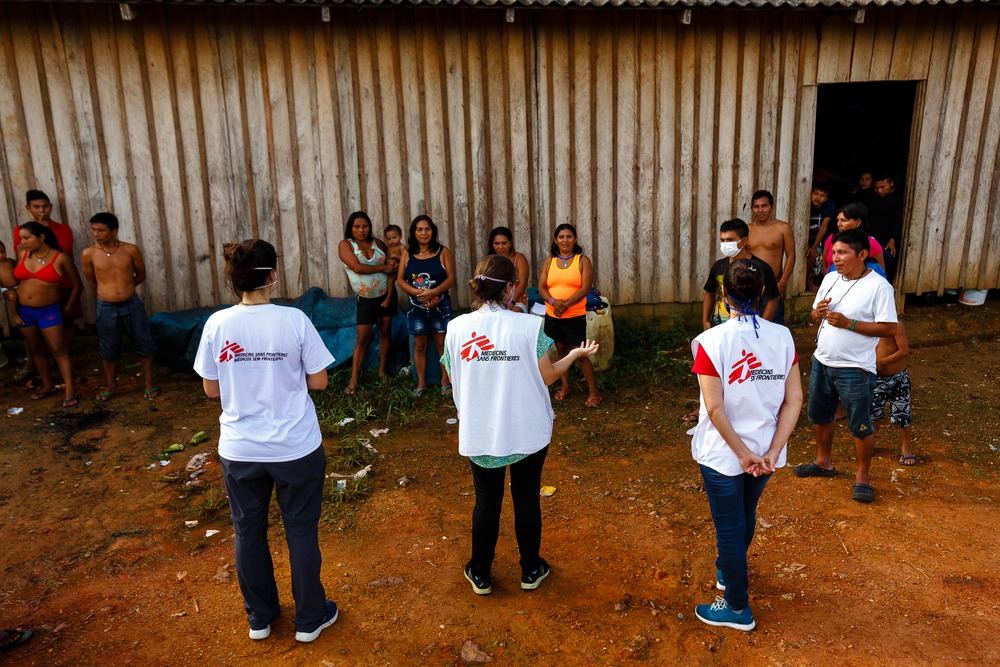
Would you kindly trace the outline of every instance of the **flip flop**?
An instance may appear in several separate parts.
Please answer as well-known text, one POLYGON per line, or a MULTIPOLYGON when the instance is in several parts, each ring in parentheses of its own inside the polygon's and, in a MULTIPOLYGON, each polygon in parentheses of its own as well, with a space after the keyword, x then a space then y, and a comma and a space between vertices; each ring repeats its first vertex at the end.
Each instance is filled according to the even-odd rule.
POLYGON ((160 392, 159 389, 154 387, 155 388, 148 389, 144 391, 145 398, 149 400, 153 400, 154 398, 158 397, 160 392))
POLYGON ((42 390, 40 389, 31 394, 31 400, 41 400, 55 393, 55 389, 49 390, 42 390))
POLYGON ((599 395, 590 397, 585 401, 585 407, 592 408, 596 408, 602 403, 603 397, 599 395))
POLYGON ((16 372, 12 378, 15 383, 19 383, 26 380, 32 376, 32 371, 26 371, 22 369, 16 372))
POLYGON ((354 395, 358 391, 358 387, 357 383, 350 383, 344 390, 344 394, 349 396, 354 395))
POLYGON ((23 643, 32 636, 32 630, 26 629, 7 628, 0 631, 0 650, 4 650, 13 648, 23 643))
POLYGON ((870 503, 874 501, 875 497, 875 491, 873 487, 868 484, 860 483, 855 483, 852 488, 852 500, 864 503, 870 503))
POLYGON ((422 396, 426 393, 427 389, 426 387, 421 387, 413 390, 411 394, 413 398, 418 398, 422 396))
POLYGON ((565 401, 571 394, 571 390, 558 390, 554 395, 554 399, 558 401, 565 401))
POLYGON ((449 384, 441 387, 441 392, 442 396, 451 396, 453 392, 452 391, 452 386, 453 385, 449 384))
POLYGON ((899 459, 899 464, 905 466, 912 466, 916 464, 916 455, 901 455, 899 459))
POLYGON ((799 477, 834 477, 837 473, 835 468, 825 469, 810 461, 810 462, 793 467, 793 473, 799 477))
POLYGON ((75 407, 79 405, 79 396, 74 396, 62 399, 62 407, 67 408, 75 407))
POLYGON ((98 402, 106 402, 116 395, 116 392, 106 390, 101 392, 94 398, 98 402))

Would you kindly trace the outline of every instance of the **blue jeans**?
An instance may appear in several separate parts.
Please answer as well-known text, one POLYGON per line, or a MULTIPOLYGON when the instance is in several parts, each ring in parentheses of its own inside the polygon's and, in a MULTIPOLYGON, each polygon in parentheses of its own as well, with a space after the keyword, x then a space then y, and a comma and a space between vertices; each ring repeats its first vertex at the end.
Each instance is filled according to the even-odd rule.
POLYGON ((863 439, 874 434, 871 414, 876 380, 875 375, 859 367, 831 367, 823 364, 813 356, 809 387, 807 414, 811 423, 821 425, 833 422, 838 401, 843 404, 846 412, 849 430, 854 437, 863 439))
POLYGON ((747 552, 753 538, 756 522, 756 508, 760 497, 771 475, 758 477, 745 473, 735 476, 724 475, 702 464, 700 468, 716 531, 718 557, 715 566, 722 571, 726 588, 724 596, 730 607, 740 611, 748 606, 748 575, 747 552))

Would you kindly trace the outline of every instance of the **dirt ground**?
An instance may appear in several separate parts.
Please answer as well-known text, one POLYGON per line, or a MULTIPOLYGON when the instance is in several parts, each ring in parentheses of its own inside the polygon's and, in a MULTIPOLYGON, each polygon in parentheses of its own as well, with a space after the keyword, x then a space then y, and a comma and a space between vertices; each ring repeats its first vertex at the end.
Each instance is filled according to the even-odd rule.
MULTIPOLYGON (((981 307, 909 305, 905 316, 911 339, 916 467, 898 465, 898 434, 886 428, 872 469, 878 500, 869 507, 850 501, 854 451, 845 427, 839 427, 835 450, 838 478, 798 480, 786 468, 774 476, 761 501, 757 534, 750 556, 751 602, 759 628, 750 633, 706 627, 693 616, 694 605, 714 600, 714 535, 706 500, 681 419, 696 398, 693 382, 679 386, 635 386, 608 396, 599 410, 584 411, 581 400, 555 406, 558 418, 542 482, 557 491, 543 501, 543 552, 554 572, 536 592, 521 592, 511 517, 504 516, 491 596, 475 596, 460 573, 468 555, 473 490, 466 460, 457 455, 457 426, 445 424, 455 411, 443 405, 419 428, 394 428, 373 442, 382 455, 372 470, 375 492, 337 522, 320 524, 327 592, 342 608, 340 620, 311 645, 295 643, 287 558, 280 526, 272 527, 272 544, 284 607, 269 640, 250 641, 232 562, 232 529, 224 514, 191 511, 221 504, 218 460, 213 455, 201 478, 209 490, 184 498, 187 474, 178 474, 193 453, 214 451, 219 405, 203 398, 196 378, 175 373, 162 381, 163 397, 150 403, 140 397, 139 379, 129 376, 125 392, 104 405, 92 401, 101 376, 77 354, 86 400, 76 410, 63 410, 55 399, 31 401, 25 387, 11 385, 12 369, 0 370, 0 405, 25 409, 4 419, 0 439, 0 537, 4 546, 0 625, 36 628, 30 642, 0 655, 2 664, 35 665, 139 664, 148 665, 461 665, 463 644, 472 641, 497 664, 712 664, 789 665, 998 664, 1000 636, 995 629, 1000 593, 1000 480, 998 474, 1000 375, 1000 301, 981 307), (207 430, 210 439, 179 454, 164 468, 155 461, 159 451, 207 430)), ((811 459, 813 433, 803 416, 790 442, 789 463, 811 459)), ((814 328, 794 330, 806 372, 814 328)), ((370 420, 359 431, 383 426, 370 420)))

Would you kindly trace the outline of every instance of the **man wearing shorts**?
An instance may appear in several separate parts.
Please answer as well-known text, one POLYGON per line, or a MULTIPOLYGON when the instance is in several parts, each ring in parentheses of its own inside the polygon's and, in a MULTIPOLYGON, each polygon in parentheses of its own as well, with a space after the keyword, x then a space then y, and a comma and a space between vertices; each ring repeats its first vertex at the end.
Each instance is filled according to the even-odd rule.
POLYGON ((895 335, 897 319, 892 286, 864 263, 870 249, 868 235, 858 228, 837 233, 833 240, 833 260, 837 271, 825 275, 813 306, 812 321, 819 326, 809 386, 808 417, 814 425, 818 452, 813 461, 796 466, 793 471, 798 477, 833 477, 837 473, 832 463, 832 448, 838 400, 845 407, 849 429, 855 442, 858 467, 852 493, 853 500, 870 504, 875 496, 869 473, 875 440, 871 414, 876 370, 876 347, 880 338, 895 335))
POLYGON ((99 402, 107 401, 118 392, 117 376, 123 333, 128 334, 143 368, 146 399, 154 399, 160 392, 155 386, 152 369, 154 345, 144 307, 135 288, 145 280, 146 272, 142 254, 138 246, 118 240, 119 221, 114 214, 103 212, 93 216, 90 221, 95 244, 82 252, 83 271, 88 283, 97 296, 96 323, 100 354, 106 377, 107 387, 96 396, 99 402))

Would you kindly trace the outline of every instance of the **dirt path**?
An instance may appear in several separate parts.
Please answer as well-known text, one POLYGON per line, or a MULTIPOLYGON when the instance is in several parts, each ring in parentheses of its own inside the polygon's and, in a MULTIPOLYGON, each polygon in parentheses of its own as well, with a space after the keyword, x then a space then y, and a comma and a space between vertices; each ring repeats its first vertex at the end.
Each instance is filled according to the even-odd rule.
MULTIPOLYGON (((609 397, 598 412, 558 403, 556 428, 543 479, 558 490, 543 502, 543 551, 554 573, 536 592, 521 592, 511 518, 505 515, 491 596, 476 597, 460 574, 468 554, 473 493, 466 460, 457 455, 457 427, 444 423, 453 413, 441 407, 422 428, 393 430, 375 442, 384 457, 375 464, 375 493, 338 524, 321 526, 326 591, 343 608, 340 621, 311 646, 294 642, 286 555, 280 528, 271 530, 284 610, 268 641, 250 642, 232 567, 232 527, 209 509, 220 505, 217 463, 210 463, 201 478, 210 490, 185 498, 184 482, 166 481, 196 452, 214 450, 218 405, 202 399, 197 381, 179 374, 166 379, 163 399, 150 404, 133 393, 66 413, 53 401, 31 402, 21 386, 0 389, 2 405, 25 407, 24 413, 4 420, 0 446, 0 536, 4 547, 0 624, 37 627, 35 638, 0 659, 19 665, 144 664, 460 665, 463 642, 471 640, 499 664, 721 664, 778 665, 998 664, 1000 644, 996 631, 1000 530, 999 434, 1000 306, 992 301, 982 308, 909 308, 917 467, 898 466, 898 435, 887 430, 876 452, 872 478, 880 497, 871 507, 850 501, 851 443, 841 426, 834 451, 840 477, 803 481, 782 470, 765 490, 751 559, 751 601, 759 628, 753 633, 711 629, 693 618, 693 606, 714 598, 713 527, 681 419, 695 394, 694 383, 679 387, 635 387, 609 397), (159 451, 205 428, 213 437, 161 467, 154 460, 159 451), (396 482, 405 475, 414 481, 403 489, 396 482)), ((811 458, 812 433, 803 416, 790 444, 789 462, 811 458)), ((796 332, 805 368, 813 332, 805 328, 796 332)), ((96 375, 83 368, 92 394, 96 375)))

